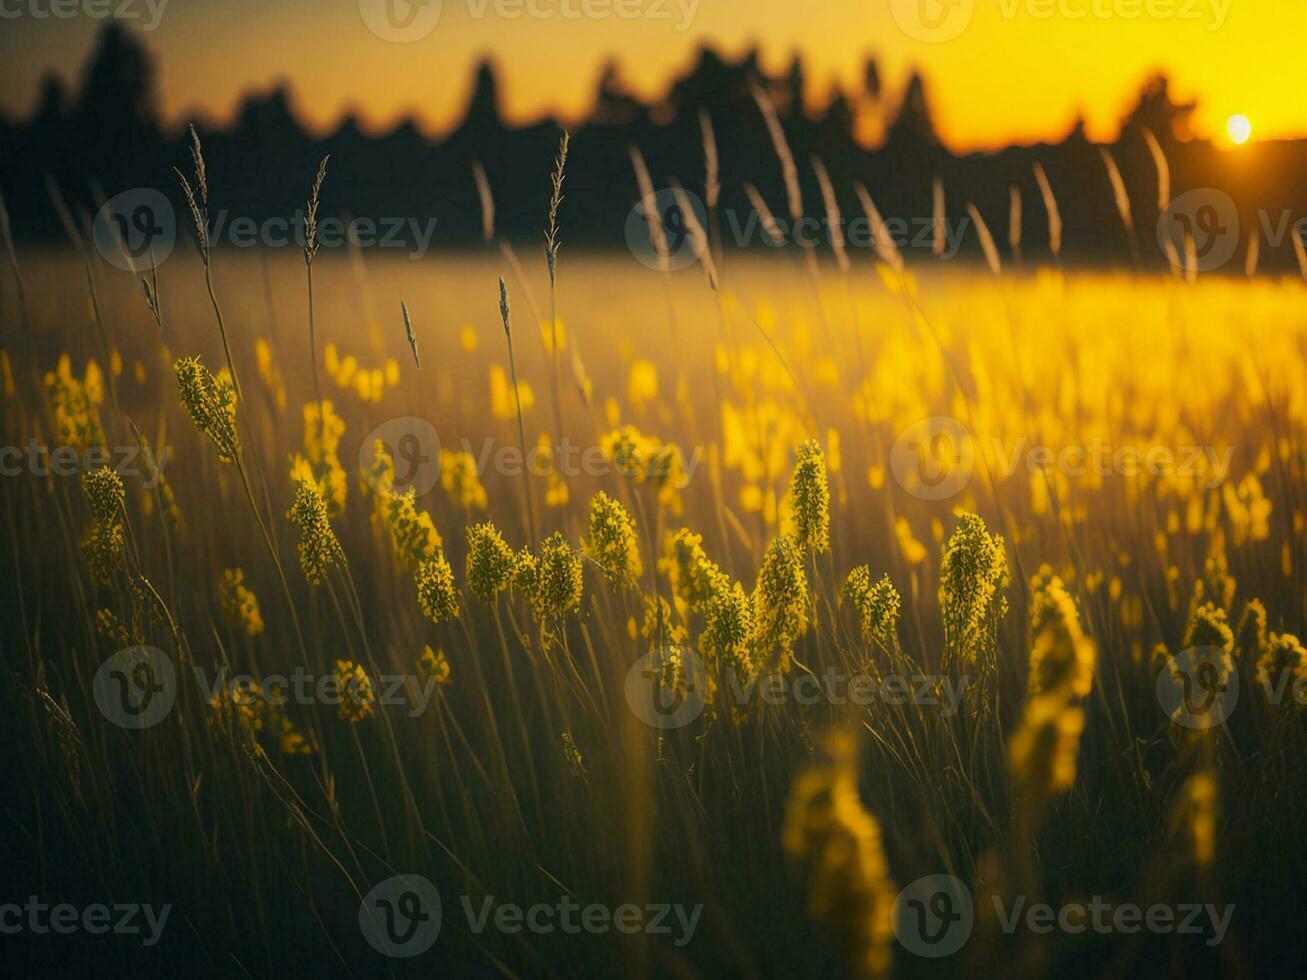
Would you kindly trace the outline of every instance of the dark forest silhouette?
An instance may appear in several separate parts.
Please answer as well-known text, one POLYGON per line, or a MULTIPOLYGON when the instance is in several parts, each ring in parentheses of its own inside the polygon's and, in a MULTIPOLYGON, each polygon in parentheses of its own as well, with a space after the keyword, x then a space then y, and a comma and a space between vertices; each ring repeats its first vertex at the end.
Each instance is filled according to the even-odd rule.
MULTIPOLYGON (((690 189, 702 188, 705 173, 698 110, 706 108, 715 130, 721 169, 721 212, 743 227, 752 213, 743 185, 754 182, 777 214, 786 214, 781 171, 749 86, 755 80, 771 94, 800 170, 805 209, 816 219, 824 213, 810 158, 819 156, 831 174, 845 217, 861 214, 852 182, 863 181, 886 217, 927 220, 932 212, 932 181, 944 180, 948 220, 959 223, 973 201, 1000 243, 1008 238, 1010 186, 1018 185, 1024 202, 1023 251, 1036 258, 1046 255, 1047 227, 1032 166, 1043 164, 1062 212, 1066 258, 1131 260, 1132 253, 1099 148, 1078 125, 1060 142, 1008 148, 997 152, 955 155, 942 145, 932 124, 926 81, 913 74, 878 147, 867 149, 852 136, 859 108, 884 99, 876 63, 868 61, 860 91, 839 93, 815 115, 802 107, 803 67, 799 58, 780 76, 766 74, 755 51, 732 63, 705 47, 691 70, 672 81, 664 100, 648 105, 626 91, 615 64, 603 72, 593 112, 572 134, 563 222, 569 244, 620 245, 627 217, 638 197, 627 147, 639 146, 659 188, 676 178, 690 189)), ((323 212, 372 217, 438 218, 435 246, 462 245, 479 240, 482 224, 471 164, 481 160, 494 192, 498 232, 508 238, 538 240, 544 220, 548 175, 560 131, 552 119, 513 128, 503 121, 494 64, 481 63, 463 120, 439 140, 428 139, 409 121, 382 135, 368 135, 351 116, 323 139, 309 134, 295 117, 287 87, 246 99, 229 128, 198 126, 208 160, 212 206, 255 219, 290 216, 302 206, 320 157, 332 155, 323 212)), ((159 121, 156 77, 151 55, 126 28, 105 26, 72 94, 51 74, 29 119, 0 122, 0 182, 16 232, 24 238, 53 240, 62 234, 49 189, 56 186, 76 213, 93 214, 102 199, 139 185, 157 188, 181 205, 173 168, 188 161, 185 126, 169 131, 159 121)), ((1154 133, 1170 163, 1172 197, 1198 187, 1218 187, 1238 202, 1242 243, 1266 222, 1280 228, 1284 208, 1295 221, 1307 212, 1300 175, 1307 171, 1307 141, 1266 143, 1231 153, 1187 136, 1187 120, 1194 107, 1173 102, 1164 76, 1148 79, 1112 150, 1132 201, 1139 251, 1146 266, 1165 263, 1155 232, 1158 215, 1157 173, 1144 132, 1154 133)), ((1294 263, 1291 238, 1261 237, 1262 262, 1282 267, 1294 263)), ((976 251, 976 236, 968 233, 964 248, 976 251)))

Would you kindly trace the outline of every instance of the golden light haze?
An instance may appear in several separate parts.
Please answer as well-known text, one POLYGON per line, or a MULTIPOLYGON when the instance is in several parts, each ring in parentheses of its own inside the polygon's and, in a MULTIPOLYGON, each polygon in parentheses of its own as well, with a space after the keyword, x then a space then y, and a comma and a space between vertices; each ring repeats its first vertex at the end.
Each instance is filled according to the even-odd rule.
MULTIPOLYGON (((1082 113, 1092 138, 1110 139, 1147 74, 1160 70, 1172 76, 1176 98, 1197 99, 1196 134, 1226 141, 1226 120, 1239 113, 1251 119, 1256 140, 1307 135, 1307 108, 1292 86, 1301 38, 1307 35, 1307 4, 1268 0, 950 0, 868 0, 824 0, 819 4, 751 0, 631 0, 645 17, 618 16, 609 0, 530 0, 542 17, 530 17, 522 0, 444 0, 438 25, 420 41, 404 44, 382 40, 365 26, 356 0, 294 1, 273 7, 247 0, 200 4, 164 3, 154 31, 140 29, 152 19, 143 0, 134 0, 141 17, 129 23, 158 59, 165 117, 173 122, 197 111, 220 120, 230 117, 247 89, 264 90, 284 78, 292 84, 300 114, 315 127, 329 127, 353 109, 372 127, 386 127, 412 113, 427 132, 437 132, 457 119, 468 95, 472 65, 486 54, 497 60, 505 109, 515 122, 554 112, 575 120, 588 111, 603 61, 616 57, 627 82, 645 98, 661 94, 671 74, 687 69, 705 42, 735 56, 758 43, 767 67, 780 69, 797 50, 805 58, 809 101, 822 103, 834 84, 857 85, 866 56, 876 56, 890 99, 895 100, 912 65, 925 73, 939 131, 954 149, 963 150, 1060 137, 1082 113), (962 18, 958 36, 933 43, 912 38, 899 23, 922 12, 962 18), (586 9, 601 16, 575 17, 586 9)), ((74 82, 101 22, 86 16, 60 20, 28 14, 6 21, 0 36, 0 109, 13 116, 30 110, 43 72, 52 67, 74 82)), ((40 7, 49 0, 6 0, 6 10, 40 7)))

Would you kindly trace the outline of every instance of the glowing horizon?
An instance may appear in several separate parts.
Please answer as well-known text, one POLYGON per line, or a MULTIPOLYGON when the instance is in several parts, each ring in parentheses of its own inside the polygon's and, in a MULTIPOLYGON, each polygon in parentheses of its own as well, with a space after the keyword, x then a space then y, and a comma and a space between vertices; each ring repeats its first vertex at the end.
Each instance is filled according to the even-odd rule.
MULTIPOLYGON (((661 96, 670 80, 690 67, 703 44, 734 60, 756 44, 768 71, 782 71, 796 52, 803 56, 809 104, 823 104, 836 84, 848 91, 859 85, 867 56, 875 56, 890 106, 915 65, 925 76, 936 127, 947 145, 959 152, 1062 138, 1081 116, 1092 139, 1111 140, 1147 77, 1158 70, 1170 76, 1176 100, 1197 100, 1194 135, 1229 143, 1227 120, 1238 114, 1254 121, 1253 141, 1307 136, 1307 110, 1284 85, 1283 66, 1292 56, 1291 44, 1307 30, 1307 6, 1284 8, 1269 0, 948 0, 884 0, 873 7, 855 0, 833 0, 812 11, 769 0, 529 0, 549 19, 497 17, 495 10, 515 11, 527 0, 446 0, 435 28, 415 43, 393 43, 370 31, 359 10, 383 0, 331 0, 326 6, 298 0, 268 11, 247 0, 228 0, 199 9, 153 0, 160 13, 156 30, 140 30, 150 17, 145 0, 135 0, 141 19, 129 23, 155 58, 163 119, 171 125, 194 115, 227 122, 245 97, 287 82, 302 122, 322 132, 354 113, 369 130, 385 130, 410 116, 426 134, 438 134, 457 121, 467 102, 475 64, 486 55, 495 60, 505 117, 516 124, 552 115, 574 122, 590 109, 604 62, 614 60, 632 91, 647 100, 661 96), (667 17, 569 19, 561 10, 611 10, 623 4, 667 17)), ((73 91, 101 22, 85 16, 61 21, 28 17, 6 20, 0 39, 0 111, 13 118, 30 113, 44 72, 55 69, 73 91)), ((18 0, 23 9, 49 0, 18 0)))

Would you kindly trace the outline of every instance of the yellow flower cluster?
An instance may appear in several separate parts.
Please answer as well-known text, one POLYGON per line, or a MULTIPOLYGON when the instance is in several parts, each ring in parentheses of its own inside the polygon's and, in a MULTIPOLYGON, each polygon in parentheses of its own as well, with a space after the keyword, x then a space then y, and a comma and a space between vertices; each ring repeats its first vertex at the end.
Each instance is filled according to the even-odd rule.
POLYGON ((99 416, 98 407, 103 401, 103 379, 95 360, 88 362, 83 379, 79 380, 72 372, 69 356, 63 354, 58 360, 56 371, 45 374, 44 381, 50 400, 58 444, 74 447, 84 453, 87 449, 104 445, 105 439, 99 416))
POLYGON ((668 538, 666 555, 658 562, 669 581, 678 612, 684 618, 691 614, 701 617, 704 626, 697 639, 706 668, 713 674, 728 670, 734 671, 741 680, 750 680, 761 663, 756 655, 759 641, 754 598, 708 557, 702 546, 702 537, 682 527, 668 538))
POLYGON ((1235 648, 1238 655, 1246 661, 1255 663, 1264 653, 1267 642, 1267 614, 1264 605, 1257 599, 1253 598, 1246 603, 1235 633, 1235 648))
POLYGON ((379 496, 375 505, 381 516, 381 523, 388 533, 395 556, 406 567, 413 568, 436 557, 442 545, 442 541, 429 515, 424 511, 418 511, 415 505, 415 491, 411 487, 401 493, 392 493, 383 497, 379 496))
POLYGON ((112 642, 115 647, 120 649, 138 645, 142 642, 142 637, 139 622, 130 629, 111 608, 103 607, 96 610, 96 632, 112 642))
POLYGON ((1301 708, 1296 696, 1295 685, 1300 685, 1307 676, 1307 651, 1297 637, 1291 634, 1270 633, 1264 653, 1256 663, 1257 676, 1261 687, 1268 697, 1278 694, 1280 707, 1301 708))
POLYGON ((1095 643, 1083 632, 1077 608, 1062 580, 1044 565, 1031 580, 1031 595, 1029 635, 1030 654, 1028 684, 1029 696, 1021 723, 1009 741, 1009 764, 1014 778, 1033 798, 1042 799, 1068 790, 1074 784, 1080 735, 1086 719, 1080 703, 1092 690, 1096 657, 1095 643))
POLYGON ((338 713, 340 718, 352 723, 356 723, 374 714, 376 699, 371 680, 361 666, 352 661, 338 660, 335 665, 334 672, 338 701, 338 713))
POLYGON ((147 476, 150 483, 154 485, 154 491, 143 495, 141 499, 142 510, 146 516, 153 515, 156 495, 164 518, 174 527, 180 526, 182 516, 171 486, 158 462, 148 441, 138 436, 140 440, 141 457, 147 468, 147 476))
POLYGON ((122 519, 122 509, 125 498, 125 489, 121 479, 114 470, 106 466, 83 474, 81 482, 83 491, 89 502, 93 517, 91 526, 81 545, 93 582, 106 585, 112 581, 116 571, 122 568, 124 559, 124 527, 122 519))
POLYGON ((676 446, 645 435, 632 425, 626 425, 601 436, 598 444, 617 473, 637 483, 650 482, 658 488, 658 504, 669 508, 675 513, 680 513, 680 492, 688 483, 681 462, 681 455, 676 446))
POLYGON ((999 535, 990 535, 983 520, 975 514, 963 513, 943 552, 940 569, 939 602, 945 630, 945 666, 979 665, 986 669, 992 666, 996 655, 995 632, 1007 609, 1005 590, 1010 580, 1004 541, 999 535))
POLYGON ((225 569, 219 591, 220 604, 229 623, 233 628, 251 637, 263 634, 264 626, 256 596, 244 583, 244 572, 240 569, 225 569))
POLYGON ((478 510, 486 510, 488 506, 487 495, 478 475, 475 456, 466 451, 454 451, 442 449, 440 455, 440 469, 441 482, 452 503, 465 511, 478 510))
POLYGON ((534 406, 534 393, 528 382, 518 378, 516 397, 510 378, 502 366, 495 364, 489 368, 489 393, 492 417, 501 420, 517 419, 517 398, 520 397, 523 416, 534 406))
POLYGON ((313 743, 296 729, 279 702, 284 695, 276 685, 269 688, 267 695, 250 680, 239 683, 225 682, 210 700, 209 705, 214 711, 216 720, 228 733, 245 738, 261 748, 267 744, 283 755, 300 756, 311 754, 315 749, 313 743))
POLYGON ((220 461, 231 463, 235 461, 240 452, 236 429, 236 392, 224 371, 216 376, 206 368, 198 357, 185 357, 175 361, 174 368, 181 401, 196 427, 214 442, 220 461))
MULTIPOLYGON (((727 469, 737 472, 740 480, 739 505, 747 512, 760 514, 768 527, 776 525, 780 517, 780 508, 775 483, 786 470, 789 448, 804 438, 805 428, 802 418, 789 406, 791 399, 755 398, 752 403, 739 406, 725 399, 721 406, 722 442, 722 463, 727 469)), ((788 381, 781 380, 785 390, 791 390, 788 381)))
POLYGON ((353 354, 348 354, 341 358, 334 342, 328 342, 324 349, 324 361, 327 374, 341 390, 352 391, 363 402, 380 403, 387 387, 398 386, 400 375, 397 359, 387 357, 381 367, 370 368, 361 365, 353 354))
POLYGON ((764 554, 752 598, 754 629, 753 645, 755 662, 760 667, 787 673, 793 664, 793 645, 807 630, 810 598, 800 548, 792 537, 782 534, 773 539, 764 554))
POLYGON ((581 556, 567 541, 562 532, 556 532, 542 541, 536 553, 525 549, 519 555, 515 586, 525 593, 534 616, 542 625, 555 627, 566 615, 579 613, 583 590, 583 572, 581 556))
POLYGON ((1229 482, 1222 484, 1222 496, 1233 533, 1234 544, 1239 547, 1247 541, 1264 541, 1270 536, 1269 519, 1272 509, 1271 501, 1265 497, 1259 480, 1255 473, 1249 472, 1236 484, 1229 482))
POLYGON ((756 664, 753 646, 755 638, 755 618, 753 602, 739 582, 729 582, 721 587, 709 598, 703 611, 704 625, 699 642, 706 666, 713 671, 731 671, 742 681, 747 682, 754 677, 756 664))
POLYGON ((283 377, 280 368, 275 359, 271 347, 265 338, 258 337, 255 344, 256 364, 259 375, 277 411, 281 412, 285 410, 287 399, 283 377))
POLYGON ((303 408, 304 430, 304 457, 297 456, 293 462, 293 470, 305 466, 322 489, 328 504, 329 516, 338 517, 345 509, 347 486, 345 473, 338 456, 338 447, 345 430, 344 422, 335 412, 331 400, 311 401, 303 408))
POLYGON ((465 573, 469 588, 478 599, 487 602, 494 601, 498 594, 512 585, 517 569, 517 556, 493 524, 489 521, 469 526, 466 531, 468 545, 465 566, 465 573))
POLYGON ((703 614, 710 599, 725 587, 728 578, 714 561, 708 558, 702 546, 702 536, 682 527, 668 540, 668 554, 660 563, 671 584, 674 596, 683 614, 687 611, 703 614))
POLYGON ((869 567, 862 565, 853 569, 847 576, 840 593, 840 602, 849 601, 857 613, 860 630, 864 642, 873 642, 888 651, 898 650, 897 627, 901 600, 887 573, 873 583, 869 567))
POLYGON ((459 610, 459 592, 455 584, 453 571, 442 550, 437 549, 436 553, 418 566, 415 576, 419 605, 423 613, 434 622, 438 623, 455 618, 459 610))
POLYGON ((1224 652, 1227 656, 1233 652, 1234 644, 1234 635, 1228 623, 1227 614, 1224 609, 1210 602, 1199 604, 1192 612, 1182 645, 1185 649, 1200 648, 1216 648, 1224 652))
POLYGON ((374 526, 389 539, 394 556, 405 568, 416 569, 422 562, 434 559, 442 546, 442 540, 428 513, 417 509, 415 490, 412 486, 401 492, 393 489, 393 460, 379 440, 375 445, 372 465, 363 475, 363 490, 371 496, 373 507, 371 519, 374 526))
POLYGON ((587 535, 583 543, 584 552, 604 573, 612 583, 632 584, 640 577, 643 567, 633 518, 619 502, 600 491, 592 498, 589 510, 587 535))
POLYGON ((1172 810, 1172 828, 1185 846, 1185 851, 1196 869, 1204 871, 1211 866, 1216 854, 1219 787, 1214 773, 1207 769, 1200 769, 1188 778, 1181 788, 1172 810))
POLYGON ((1010 769, 1016 782, 1035 798, 1048 797, 1069 790, 1075 781, 1079 741, 1085 718, 1083 709, 1055 696, 1039 696, 1028 701, 1021 724, 1012 735, 1008 744, 1010 769))
POLYGON ((830 497, 825 458, 820 446, 815 440, 805 440, 798 448, 798 458, 791 480, 787 501, 794 525, 794 535, 801 550, 823 554, 829 550, 830 536, 830 497))
POLYGON ((418 661, 417 668, 419 678, 423 680, 433 679, 437 687, 445 686, 451 680, 451 667, 443 650, 436 651, 426 644, 418 661))
POLYGON ((1029 692, 1030 696, 1050 695, 1065 698, 1084 698, 1092 687, 1097 649, 1081 628, 1078 611, 1062 580, 1046 565, 1031 580, 1029 692))
POLYGON ((849 732, 835 732, 826 739, 829 761, 801 772, 792 785, 786 808, 782 839, 785 855, 802 878, 808 915, 825 930, 839 953, 846 975, 861 978, 878 978, 888 975, 891 955, 892 917, 897 889, 890 876, 879 824, 860 802, 857 786, 856 742, 849 732))
POLYGON ((344 552, 330 524, 326 499, 318 484, 309 476, 301 474, 296 477, 295 499, 287 517, 299 528, 299 539, 297 548, 300 566, 307 580, 314 585, 319 585, 330 568, 344 562, 344 552))
POLYGON ((573 773, 580 778, 584 779, 588 774, 580 750, 576 745, 570 732, 564 731, 561 736, 564 757, 573 773))

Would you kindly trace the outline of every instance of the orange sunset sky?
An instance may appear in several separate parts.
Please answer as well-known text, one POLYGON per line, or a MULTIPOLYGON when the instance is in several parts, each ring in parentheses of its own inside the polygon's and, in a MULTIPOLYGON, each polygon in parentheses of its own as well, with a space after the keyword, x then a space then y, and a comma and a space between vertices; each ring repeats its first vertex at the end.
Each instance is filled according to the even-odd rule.
MULTIPOLYGON (((368 29, 362 10, 392 2, 402 16, 407 0, 55 0, 77 4, 128 4, 129 23, 157 57, 165 117, 173 121, 193 112, 227 118, 244 92, 289 79, 303 119, 319 128, 329 126, 351 108, 379 128, 412 113, 433 134, 456 119, 467 96, 472 64, 487 53, 497 60, 509 118, 522 121, 553 111, 574 119, 587 111, 603 60, 615 56, 629 85, 646 97, 659 94, 671 73, 685 69, 705 41, 734 56, 756 42, 768 67, 781 68, 797 50, 806 60, 809 101, 820 102, 836 81, 853 87, 868 54, 877 57, 889 98, 895 98, 910 67, 917 64, 927 77, 937 123, 946 141, 959 151, 1060 136, 1083 113, 1092 137, 1109 140, 1147 73, 1162 69, 1172 77, 1177 97, 1199 99, 1196 134, 1224 140, 1227 118, 1238 113, 1251 119, 1254 140, 1307 135, 1307 104, 1296 86, 1302 37, 1307 37, 1307 4, 1296 0, 809 0, 528 0, 495 0, 443 0, 435 25, 419 40, 397 44, 368 29)), ((101 21, 85 14, 63 20, 49 15, 50 0, 0 0, 0 111, 12 116, 30 110, 42 72, 53 68, 74 82, 101 21)))

